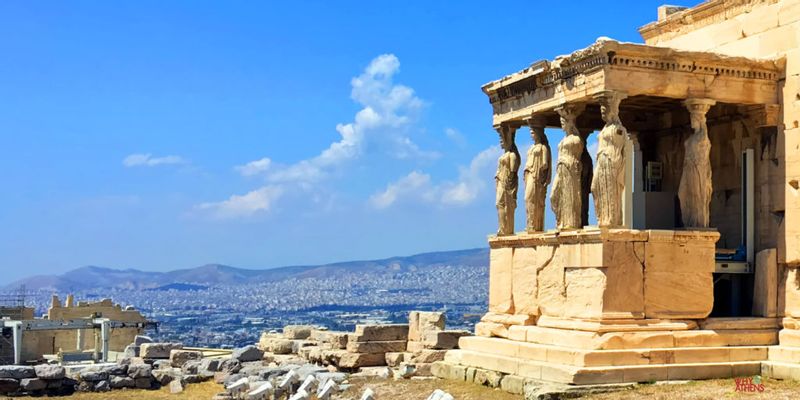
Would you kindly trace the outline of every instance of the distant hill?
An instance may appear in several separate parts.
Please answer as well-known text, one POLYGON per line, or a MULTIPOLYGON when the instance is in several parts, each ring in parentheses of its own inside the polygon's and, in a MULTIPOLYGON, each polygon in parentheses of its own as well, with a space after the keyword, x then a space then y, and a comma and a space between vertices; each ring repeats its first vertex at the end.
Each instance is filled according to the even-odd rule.
POLYGON ((197 290, 206 286, 210 286, 277 281, 294 278, 323 277, 341 273, 382 273, 405 272, 446 265, 463 266, 488 266, 488 248, 475 249, 435 252, 376 260, 352 261, 310 266, 293 266, 265 269, 246 269, 216 264, 211 264, 189 269, 180 269, 167 272, 153 272, 134 269, 116 269, 93 266, 84 267, 72 270, 60 275, 40 275, 22 279, 5 286, 3 290, 13 290, 23 285, 30 290, 52 290, 58 292, 85 290, 96 288, 143 289, 160 290, 197 290))

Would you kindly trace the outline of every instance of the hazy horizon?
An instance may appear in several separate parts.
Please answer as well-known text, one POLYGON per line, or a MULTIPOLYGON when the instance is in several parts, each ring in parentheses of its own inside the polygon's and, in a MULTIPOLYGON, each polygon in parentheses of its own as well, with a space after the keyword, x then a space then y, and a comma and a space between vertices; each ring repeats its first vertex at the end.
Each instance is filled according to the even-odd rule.
MULTIPOLYGON (((9 283, 30 275, 57 274, 86 265, 159 271, 216 263, 241 267, 325 264, 340 261, 377 259, 451 249, 483 248, 496 227, 493 180, 499 148, 491 123, 491 105, 479 87, 538 61, 583 48, 602 35, 621 41, 642 42, 635 28, 655 20, 659 1, 626 3, 568 2, 563 3, 493 2, 383 4, 306 2, 237 4, 202 2, 71 3, 13 1, 0 3, 0 49, 10 62, 0 63, 0 83, 6 103, 0 109, 0 133, 4 145, 0 173, 6 187, 0 205, 0 267, 4 271, 0 280, 9 283), (500 12, 531 16, 511 25, 500 12)), ((532 143, 526 128, 516 134, 521 154, 532 143)), ((561 137, 560 130, 547 130, 554 152, 561 137)), ((524 207, 520 199, 517 215, 518 226, 524 226, 524 207)), ((547 229, 553 226, 553 214, 547 210, 547 229)), ((678 1, 677 5, 695 5, 698 1, 678 1)))

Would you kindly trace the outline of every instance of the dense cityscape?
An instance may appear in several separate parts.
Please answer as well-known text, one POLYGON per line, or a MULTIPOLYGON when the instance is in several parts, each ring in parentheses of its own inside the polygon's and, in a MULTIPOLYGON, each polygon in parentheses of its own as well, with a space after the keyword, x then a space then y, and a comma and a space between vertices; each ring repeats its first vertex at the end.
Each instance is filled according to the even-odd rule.
MULTIPOLYGON (((324 278, 287 279, 274 282, 240 285, 172 285, 156 290, 101 289, 75 292, 75 297, 84 300, 111 298, 115 303, 134 306, 152 321, 158 322, 158 328, 148 333, 158 340, 180 342, 195 347, 235 347, 255 343, 262 332, 279 329, 288 324, 308 324, 327 327, 332 330, 352 330, 355 324, 371 322, 406 322, 409 310, 437 310, 447 312, 448 327, 452 329, 471 329, 486 308, 487 296, 488 268, 476 266, 442 266, 412 271, 337 274, 324 278)), ((42 290, 27 293, 26 305, 35 307, 37 315, 47 313, 52 293, 42 290)), ((63 300, 67 293, 58 293, 63 300)))

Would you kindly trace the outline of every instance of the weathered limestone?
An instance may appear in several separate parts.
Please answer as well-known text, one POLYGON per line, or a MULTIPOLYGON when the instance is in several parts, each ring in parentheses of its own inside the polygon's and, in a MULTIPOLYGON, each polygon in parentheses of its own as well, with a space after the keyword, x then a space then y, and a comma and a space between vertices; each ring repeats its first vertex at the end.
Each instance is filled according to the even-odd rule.
POLYGON ((534 316, 539 315, 539 307, 537 299, 538 284, 537 279, 539 265, 537 261, 537 249, 529 247, 519 247, 514 250, 512 265, 512 299, 514 306, 514 313, 524 315, 534 316))
POLYGON ((423 341, 426 333, 436 331, 444 331, 446 323, 444 313, 438 312, 431 312, 411 311, 409 315, 409 322, 408 341, 423 341))
POLYGON ((512 277, 513 266, 512 261, 514 248, 494 248, 490 250, 489 293, 489 311, 500 314, 510 314, 514 312, 512 277))
POLYGON ((551 168, 552 162, 549 142, 545 134, 545 121, 541 118, 532 118, 529 122, 530 131, 534 144, 528 149, 524 172, 527 224, 526 228, 527 232, 535 232, 544 231, 545 198, 548 186, 551 180, 551 168))
POLYGON ((182 350, 175 349, 171 350, 169 359, 172 367, 179 368, 181 367, 189 361, 202 359, 202 352, 198 351, 182 350))
POLYGON ((179 343, 143 343, 140 348, 140 355, 142 358, 157 359, 169 359, 172 350, 179 350, 183 348, 183 345, 179 343))
POLYGON ((350 335, 349 342, 391 341, 408 340, 409 325, 405 324, 387 324, 385 325, 356 325, 355 333, 350 335))
POLYGON ((761 251, 756 254, 754 290, 753 297, 753 314, 765 317, 776 317, 778 310, 778 276, 777 253, 776 249, 767 249, 761 251))
POLYGON ((510 235, 514 235, 514 218, 517 200, 518 182, 518 172, 520 165, 520 156, 514 139, 515 135, 515 128, 504 124, 497 129, 500 137, 500 143, 504 152, 499 159, 497 171, 495 178, 496 182, 496 205, 498 213, 499 228, 497 234, 499 236, 510 235))
POLYGON ((624 175, 624 156, 623 151, 628 134, 619 117, 619 105, 626 95, 612 91, 607 91, 595 96, 600 103, 602 119, 606 124, 598 136, 597 162, 591 184, 591 191, 594 197, 597 221, 599 226, 622 227, 622 196, 625 188, 624 175))
POLYGON ((558 147, 558 158, 551 196, 551 205, 556 217, 556 228, 561 229, 576 229, 581 227, 581 155, 584 149, 584 145, 580 138, 580 134, 576 126, 576 119, 583 110, 583 106, 568 104, 557 109, 565 135, 558 147))
POLYGON ((708 137, 708 129, 706 123, 706 113, 717 102, 709 99, 688 99, 683 102, 689 110, 693 132, 684 143, 684 150, 685 154, 678 194, 680 200, 683 223, 685 227, 695 227, 704 228, 709 227, 709 223, 711 195, 713 191, 710 157, 711 143, 708 137))

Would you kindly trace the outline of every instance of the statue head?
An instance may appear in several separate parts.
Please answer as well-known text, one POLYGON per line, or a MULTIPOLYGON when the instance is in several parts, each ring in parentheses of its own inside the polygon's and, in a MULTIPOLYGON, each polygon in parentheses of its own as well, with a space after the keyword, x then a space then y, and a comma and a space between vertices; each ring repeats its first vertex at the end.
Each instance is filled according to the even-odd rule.
POLYGON ((530 126, 530 129, 531 137, 534 143, 539 144, 543 143, 545 139, 544 128, 545 127, 537 126, 530 126))
POLYGON ((496 129, 499 136, 500 144, 501 148, 505 151, 510 151, 513 143, 513 131, 510 127, 506 126, 502 126, 496 129))

